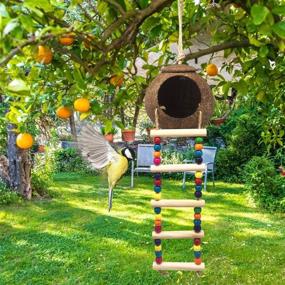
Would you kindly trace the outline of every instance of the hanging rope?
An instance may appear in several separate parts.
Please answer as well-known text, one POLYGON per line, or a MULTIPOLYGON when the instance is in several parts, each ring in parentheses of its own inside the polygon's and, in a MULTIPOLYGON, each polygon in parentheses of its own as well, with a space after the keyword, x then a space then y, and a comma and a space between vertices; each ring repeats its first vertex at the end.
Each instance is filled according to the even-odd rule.
POLYGON ((185 57, 185 54, 183 48, 183 16, 184 4, 183 0, 178 0, 178 14, 179 28, 179 32, 178 49, 178 53, 177 60, 178 64, 182 64, 185 57))

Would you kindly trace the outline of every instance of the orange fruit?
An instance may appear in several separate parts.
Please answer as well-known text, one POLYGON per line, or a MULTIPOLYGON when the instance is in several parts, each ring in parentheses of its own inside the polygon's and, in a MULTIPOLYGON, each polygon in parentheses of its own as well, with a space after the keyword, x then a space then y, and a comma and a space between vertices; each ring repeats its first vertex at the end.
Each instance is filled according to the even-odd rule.
POLYGON ((61 35, 63 36, 59 38, 59 43, 63 45, 68 46, 72 45, 74 41, 74 35, 72 33, 68 33, 68 34, 61 35))
POLYGON ((124 80, 124 76, 122 75, 114 75, 110 78, 110 82, 113 86, 118 87, 119 87, 123 84, 124 80))
POLYGON ((208 76, 216 76, 218 73, 218 69, 216 65, 214 64, 208 64, 206 68, 206 72, 208 76))
POLYGON ((56 115, 60 118, 63 119, 67 119, 71 116, 72 112, 71 111, 68 107, 63 106, 59 107, 56 111, 56 115))
POLYGON ((90 103, 88 99, 84 98, 81 98, 77 99, 74 103, 74 108, 76 111, 84 113, 85 112, 89 111, 90 107, 90 103))
POLYGON ((36 60, 41 63, 46 64, 47 64, 51 63, 53 56, 53 54, 50 48, 46 46, 40 45, 39 44, 38 49, 36 56, 36 60))
POLYGON ((33 143, 33 138, 31 134, 27 133, 22 133, 18 134, 18 135, 16 139, 16 144, 19 148, 24 149, 28 149, 32 147, 33 143))
POLYGON ((84 41, 85 42, 83 42, 86 49, 91 49, 92 47, 92 42, 95 38, 95 36, 90 34, 91 35, 87 35, 87 36, 84 41))

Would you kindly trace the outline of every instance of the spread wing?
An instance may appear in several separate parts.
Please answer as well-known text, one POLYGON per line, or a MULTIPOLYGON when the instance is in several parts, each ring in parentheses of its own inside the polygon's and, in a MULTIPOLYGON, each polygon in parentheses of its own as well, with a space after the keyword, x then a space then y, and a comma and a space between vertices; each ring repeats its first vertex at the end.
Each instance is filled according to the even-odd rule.
POLYGON ((100 133, 99 133, 90 125, 86 125, 82 127, 82 128, 78 136, 78 147, 81 151, 83 157, 90 162, 91 166, 96 169, 100 169, 106 167, 109 163, 114 162, 118 160, 120 156, 111 146, 100 133))

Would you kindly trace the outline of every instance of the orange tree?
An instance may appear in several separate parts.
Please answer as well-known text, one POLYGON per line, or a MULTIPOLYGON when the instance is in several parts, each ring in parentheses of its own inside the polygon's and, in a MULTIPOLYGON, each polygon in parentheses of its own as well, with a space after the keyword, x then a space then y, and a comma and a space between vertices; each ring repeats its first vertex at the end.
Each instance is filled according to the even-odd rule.
MULTIPOLYGON (((54 116, 59 108, 67 107, 72 112, 75 99, 86 98, 91 106, 79 114, 82 119, 100 120, 110 126, 110 120, 125 121, 126 108, 132 107, 133 116, 132 125, 136 126, 138 114, 144 98, 144 91, 148 83, 159 71, 159 67, 174 60, 176 56, 171 51, 170 46, 178 39, 177 3, 173 0, 139 0, 135 1, 123 0, 116 1, 110 0, 87 1, 79 0, 62 1, 44 0, 9 0, 0 2, 0 49, 1 57, 0 62, 1 82, 0 88, 1 104, 5 104, 5 120, 10 123, 10 147, 15 139, 15 132, 27 132, 30 126, 45 115, 54 116), (142 61, 146 76, 142 76, 138 71, 137 58, 142 61), (155 62, 150 61, 151 51, 156 53, 155 62)), ((206 34, 210 40, 207 48, 194 52, 186 52, 185 62, 224 50, 224 56, 232 56, 232 62, 221 66, 233 74, 233 81, 227 82, 221 75, 216 77, 217 83, 223 90, 225 97, 232 86, 238 90, 239 103, 254 102, 263 109, 265 118, 271 111, 270 106, 274 105, 278 119, 275 124, 264 124, 264 138, 271 146, 281 145, 284 140, 284 133, 280 127, 284 113, 284 92, 282 76, 284 66, 285 36, 285 7, 282 0, 254 1, 200 1, 199 6, 190 0, 185 0, 183 29, 185 46, 190 48, 194 39, 202 32, 206 34)), ((24 184, 24 189, 19 192, 30 198, 32 189, 29 185, 29 163, 24 163, 20 168, 20 177, 14 188, 24 184)), ((18 156, 26 156, 21 161, 28 160, 27 151, 15 149, 8 154, 12 166, 19 161, 18 156)), ((11 168, 10 177, 19 177, 14 174, 11 168)), ((69 118, 66 113, 62 116, 69 118)))

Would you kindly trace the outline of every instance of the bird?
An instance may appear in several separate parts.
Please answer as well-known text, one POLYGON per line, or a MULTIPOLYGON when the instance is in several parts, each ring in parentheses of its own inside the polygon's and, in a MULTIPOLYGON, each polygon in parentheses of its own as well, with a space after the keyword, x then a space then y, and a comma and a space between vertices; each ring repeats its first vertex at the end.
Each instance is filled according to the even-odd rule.
POLYGON ((125 147, 121 149, 117 152, 105 139, 99 132, 94 129, 94 127, 89 124, 87 124, 82 127, 78 136, 78 147, 81 152, 82 157, 90 163, 91 168, 105 170, 107 174, 108 178, 109 189, 108 198, 108 209, 110 213, 112 206, 113 190, 119 181, 121 179, 128 169, 128 163, 135 159, 135 152, 130 148, 125 147))

